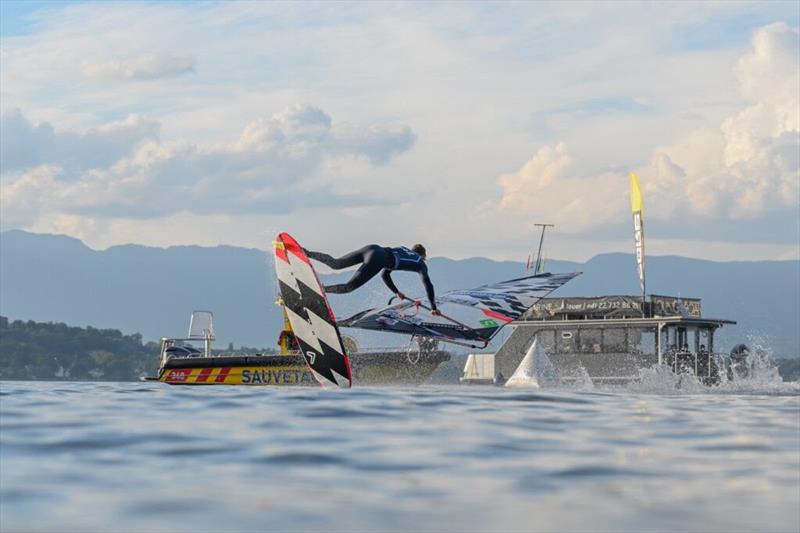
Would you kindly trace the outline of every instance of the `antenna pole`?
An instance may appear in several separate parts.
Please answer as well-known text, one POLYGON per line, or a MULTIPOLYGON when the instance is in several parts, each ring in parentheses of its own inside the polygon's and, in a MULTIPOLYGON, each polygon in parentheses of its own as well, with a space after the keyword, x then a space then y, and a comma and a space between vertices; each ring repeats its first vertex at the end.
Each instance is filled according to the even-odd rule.
POLYGON ((538 248, 537 257, 534 270, 535 274, 539 274, 541 269, 543 268, 542 255, 542 251, 545 232, 548 227, 554 227, 554 224, 544 224, 538 223, 533 226, 542 228, 538 248))

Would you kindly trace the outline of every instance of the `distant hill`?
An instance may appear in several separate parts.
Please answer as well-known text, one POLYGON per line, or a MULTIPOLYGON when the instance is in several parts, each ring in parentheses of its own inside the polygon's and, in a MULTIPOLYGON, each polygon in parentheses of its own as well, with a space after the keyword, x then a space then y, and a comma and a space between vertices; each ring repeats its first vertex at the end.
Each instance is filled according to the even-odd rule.
MULTIPOLYGON (((276 292, 272 255, 260 250, 226 246, 211 247, 176 246, 165 249, 135 245, 115 246, 102 251, 94 251, 75 238, 58 235, 43 235, 16 230, 0 233, 0 314, 12 319, 65 322, 69 324, 118 329, 127 333, 141 333, 145 340, 185 334, 192 309, 213 310, 219 343, 268 347, 274 344, 281 326, 281 311, 274 303, 276 292)), ((720 348, 747 340, 747 335, 757 335, 779 356, 798 356, 800 348, 800 261, 715 262, 674 256, 648 257, 648 293, 702 297, 704 316, 735 319, 740 325, 724 328, 720 348)), ((555 293, 566 296, 639 293, 632 255, 616 253, 596 256, 585 263, 550 261, 547 268, 552 271, 580 271, 584 274, 555 293)), ((430 262, 431 276, 438 292, 517 277, 523 273, 523 264, 478 258, 459 260, 433 258, 430 262)), ((338 317, 386 302, 390 296, 379 280, 374 280, 358 293, 331 297, 338 317)), ((394 276, 400 288, 410 294, 422 294, 417 275, 398 273, 394 276)), ((392 336, 393 344, 401 344, 404 339, 392 336)), ((339 280, 350 274, 339 274, 330 278, 339 280)))

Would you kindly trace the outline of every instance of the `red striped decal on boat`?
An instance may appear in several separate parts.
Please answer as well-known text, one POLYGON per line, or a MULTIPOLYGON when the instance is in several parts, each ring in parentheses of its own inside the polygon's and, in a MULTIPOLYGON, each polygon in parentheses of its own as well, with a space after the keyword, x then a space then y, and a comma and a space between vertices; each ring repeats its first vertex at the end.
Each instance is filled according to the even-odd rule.
POLYGON ((200 383, 201 382, 206 382, 209 377, 210 376, 214 369, 215 368, 203 368, 197 377, 196 382, 200 383))
POLYGON ((216 377, 214 381, 217 383, 224 382, 231 369, 231 367, 224 367, 216 377))

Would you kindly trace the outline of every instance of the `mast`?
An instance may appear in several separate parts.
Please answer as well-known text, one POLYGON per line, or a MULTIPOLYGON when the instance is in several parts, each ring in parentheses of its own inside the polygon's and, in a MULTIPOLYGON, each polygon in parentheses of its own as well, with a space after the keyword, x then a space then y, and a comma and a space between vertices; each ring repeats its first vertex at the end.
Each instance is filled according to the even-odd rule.
POLYGON ((544 262, 542 258, 542 254, 543 244, 545 232, 548 227, 554 227, 554 224, 545 224, 537 223, 533 225, 536 227, 541 227, 542 229, 539 242, 537 256, 535 264, 534 274, 540 274, 544 269, 544 262))

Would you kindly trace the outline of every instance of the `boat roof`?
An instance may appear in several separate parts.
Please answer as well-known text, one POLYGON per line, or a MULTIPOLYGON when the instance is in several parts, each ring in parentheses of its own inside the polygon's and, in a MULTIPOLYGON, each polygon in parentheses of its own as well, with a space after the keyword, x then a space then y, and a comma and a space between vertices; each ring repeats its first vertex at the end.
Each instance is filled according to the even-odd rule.
POLYGON ((701 300, 698 298, 650 294, 644 301, 641 296, 626 295, 576 296, 542 298, 529 309, 523 317, 527 320, 600 320, 662 317, 669 316, 681 316, 702 319, 701 300))
POLYGON ((704 327, 721 327, 725 325, 736 325, 735 321, 726 319, 687 317, 678 315, 674 316, 661 316, 649 318, 616 318, 594 319, 574 319, 570 320, 550 319, 518 320, 512 324, 516 325, 563 328, 564 327, 593 327, 636 326, 640 327, 677 326, 704 327))

